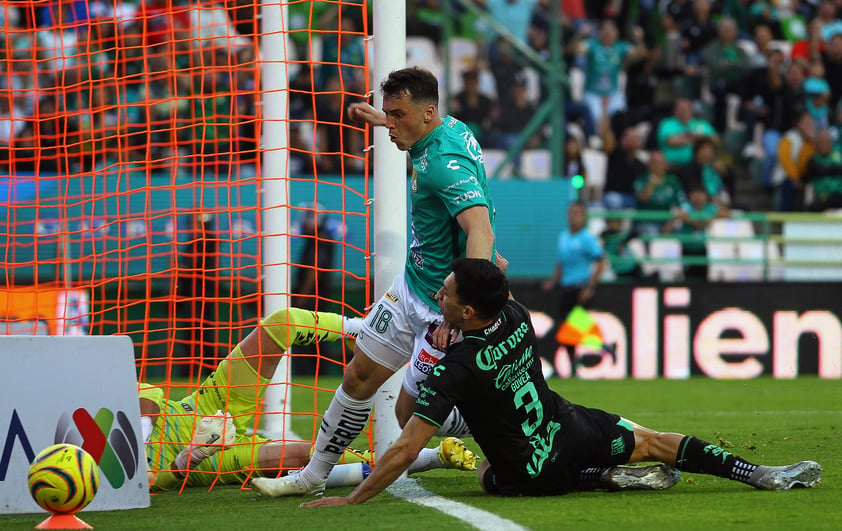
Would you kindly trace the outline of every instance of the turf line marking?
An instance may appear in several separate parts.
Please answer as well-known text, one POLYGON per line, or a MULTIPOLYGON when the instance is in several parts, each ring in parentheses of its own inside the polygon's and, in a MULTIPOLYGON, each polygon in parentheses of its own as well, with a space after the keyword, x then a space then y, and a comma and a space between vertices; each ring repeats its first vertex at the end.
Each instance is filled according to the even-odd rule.
POLYGON ((483 510, 441 497, 427 490, 420 486, 417 479, 409 478, 401 478, 392 484, 387 490, 391 494, 408 502, 437 510, 464 522, 482 531, 524 531, 528 529, 511 521, 483 510))

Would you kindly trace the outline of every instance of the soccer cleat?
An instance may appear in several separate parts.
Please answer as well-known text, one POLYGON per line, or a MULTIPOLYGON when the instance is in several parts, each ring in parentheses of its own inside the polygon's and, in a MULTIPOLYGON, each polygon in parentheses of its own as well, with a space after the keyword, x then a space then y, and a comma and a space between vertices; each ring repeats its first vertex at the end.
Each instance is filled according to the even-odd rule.
POLYGON ((300 472, 292 472, 285 476, 277 478, 268 478, 256 477, 251 480, 251 486, 262 495, 273 498, 289 496, 322 495, 325 489, 326 481, 314 486, 307 485, 300 476, 300 472))
POLYGON ((680 472, 676 469, 664 464, 645 466, 636 466, 622 465, 609 468, 600 475, 600 487, 609 490, 664 490, 677 484, 680 479, 680 472))
POLYGON ((477 458, 475 454, 464 446, 464 442, 455 437, 448 437, 440 443, 437 452, 438 458, 446 468, 468 471, 476 470, 477 466, 477 458))
POLYGON ((811 488, 821 481, 822 467, 815 461, 803 461, 792 465, 778 466, 758 466, 749 479, 747 483, 761 490, 789 490, 795 488, 811 488))
POLYGON ((192 447, 202 453, 206 457, 212 456, 224 446, 232 445, 235 441, 236 435, 236 429, 233 422, 233 418, 220 410, 219 409, 214 417, 202 417, 196 429, 191 442, 192 447))

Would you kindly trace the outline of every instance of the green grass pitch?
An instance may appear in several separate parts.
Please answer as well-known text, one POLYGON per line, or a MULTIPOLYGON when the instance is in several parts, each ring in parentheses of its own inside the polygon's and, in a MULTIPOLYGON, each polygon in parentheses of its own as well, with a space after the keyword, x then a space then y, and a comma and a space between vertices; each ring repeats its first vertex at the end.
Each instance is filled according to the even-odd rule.
MULTIPOLYGON (((683 381, 589 381, 552 379, 551 385, 570 400, 617 413, 654 429, 687 433, 726 446, 728 450, 758 464, 784 464, 806 459, 816 460, 824 466, 823 481, 817 488, 784 492, 763 492, 735 482, 698 474, 683 474, 681 482, 670 490, 658 492, 580 493, 548 498, 496 498, 482 494, 473 473, 442 470, 419 474, 423 487, 450 499, 488 511, 531 529, 842 529, 842 381, 804 377, 793 380, 756 379, 741 381, 718 381, 699 377, 683 381)), ((236 487, 221 487, 211 490, 189 489, 182 495, 171 493, 154 495, 149 509, 106 512, 83 512, 80 516, 96 529, 160 529, 177 530, 216 529, 374 530, 385 529, 471 529, 469 525, 435 511, 382 494, 362 506, 322 509, 299 509, 302 499, 264 499, 236 487)), ((1 515, 0 529, 31 529, 47 515, 1 515)), ((301 416, 293 427, 303 437, 311 436, 314 429, 312 417, 301 416)), ((313 399, 313 393, 302 387, 297 390, 295 399, 303 411, 313 399)), ((320 393, 317 400, 320 410, 327 406, 329 395, 320 393)), ((326 388, 336 388, 337 378, 319 382, 326 388)), ((351 489, 337 489, 330 494, 343 494, 351 489)))

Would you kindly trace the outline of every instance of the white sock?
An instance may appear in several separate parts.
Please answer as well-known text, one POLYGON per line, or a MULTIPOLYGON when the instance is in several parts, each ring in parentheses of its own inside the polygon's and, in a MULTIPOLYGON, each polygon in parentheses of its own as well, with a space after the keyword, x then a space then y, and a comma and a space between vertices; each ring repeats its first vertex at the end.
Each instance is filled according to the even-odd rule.
POLYGON ((453 409, 435 435, 443 437, 451 436, 461 438, 472 437, 470 429, 461 414, 457 408, 453 408, 453 409))
POLYGON ((438 448, 424 448, 421 451, 415 461, 410 466, 407 471, 408 474, 411 474, 445 467, 438 457, 438 448))
POLYGON ((343 328, 343 333, 354 336, 358 336, 363 324, 363 318, 351 318, 343 316, 342 318, 343 328))
POLYGON ((311 485, 316 485, 326 480, 331 470, 351 443, 361 432, 367 423, 374 400, 373 396, 365 400, 357 400, 347 395, 340 385, 325 413, 315 442, 313 454, 309 462, 299 473, 300 479, 311 485))
POLYGON ((355 486, 361 483, 371 472, 371 467, 369 463, 354 463, 348 464, 335 465, 331 471, 326 481, 326 488, 355 486))

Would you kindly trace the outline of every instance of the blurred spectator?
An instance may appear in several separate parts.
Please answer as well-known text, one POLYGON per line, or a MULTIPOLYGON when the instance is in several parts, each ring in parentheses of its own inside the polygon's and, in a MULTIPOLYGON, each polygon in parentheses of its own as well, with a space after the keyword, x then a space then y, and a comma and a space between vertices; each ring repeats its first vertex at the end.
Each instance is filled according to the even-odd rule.
POLYGON ((588 177, 586 168, 583 162, 582 147, 578 139, 572 135, 567 135, 564 142, 564 154, 563 161, 565 166, 564 171, 564 178, 569 179, 574 179, 577 175, 582 177, 583 183, 587 189, 587 182, 588 177))
POLYGON ((831 40, 833 36, 842 33, 842 27, 840 27, 841 22, 838 17, 838 9, 834 0, 822 0, 817 7, 816 16, 819 27, 821 41, 826 44, 831 40))
POLYGON ((429 38, 437 45, 441 44, 445 13, 440 0, 408 0, 406 4, 406 36, 420 36, 429 38))
POLYGON ((744 50, 737 45, 737 26, 733 19, 724 18, 719 22, 717 38, 704 47, 703 52, 704 61, 707 67, 709 75, 709 87, 714 99, 713 118, 713 126, 718 131, 725 131, 726 127, 727 97, 731 95, 739 95, 742 91, 742 84, 751 67, 750 59, 744 50))
POLYGON ((778 18, 778 12, 776 7, 773 3, 763 0, 755 0, 750 7, 750 18, 748 30, 752 31, 759 25, 764 25, 769 27, 775 39, 782 39, 783 35, 778 18))
POLYGON ((677 210, 676 215, 667 226, 668 231, 677 233, 682 236, 682 253, 685 258, 698 261, 702 259, 703 263, 689 263, 684 266, 684 274, 686 279, 707 280, 708 265, 706 261, 706 230, 711 221, 716 218, 728 217, 729 213, 727 209, 721 207, 711 201, 702 183, 697 183, 688 191, 688 202, 684 204, 682 208, 677 210))
POLYGON ((813 19, 807 24, 806 35, 802 38, 794 41, 790 53, 790 59, 793 61, 798 61, 806 64, 821 57, 821 52, 824 48, 821 38, 821 31, 820 33, 821 24, 818 19, 813 19))
POLYGON ((778 162, 773 172, 773 178, 772 182, 776 189, 777 201, 777 206, 780 211, 792 211, 800 209, 800 198, 803 187, 803 179, 805 175, 808 162, 815 150, 816 129, 812 116, 805 112, 799 116, 794 127, 787 131, 779 143, 778 152, 778 162))
POLYGON ((661 121, 658 126, 657 135, 659 149, 663 151, 667 161, 672 166, 681 166, 690 162, 693 158, 693 146, 698 138, 709 137, 718 142, 716 132, 712 125, 703 119, 694 117, 692 102, 686 98, 680 98, 675 101, 673 115, 661 121))
POLYGON ((777 50, 769 53, 769 62, 766 68, 755 70, 747 81, 744 105, 747 127, 752 131, 757 120, 764 125, 762 140, 764 154, 761 169, 761 183, 768 188, 772 186, 772 171, 777 163, 778 145, 783 134, 793 126, 798 115, 805 111, 806 100, 803 90, 804 71, 800 63, 791 63, 785 69, 783 54, 777 50))
MULTIPOLYGON (((519 77, 512 88, 511 100, 507 106, 501 103, 497 118, 493 124, 493 131, 487 135, 486 147, 508 150, 514 146, 537 110, 536 105, 528 99, 527 82, 524 77, 519 77)), ((523 149, 533 149, 539 147, 541 140, 541 135, 537 132, 528 137, 523 149)))
POLYGON ((219 3, 210 2, 192 3, 188 4, 189 27, 194 46, 200 49, 209 48, 221 48, 233 53, 240 47, 252 45, 251 41, 240 34, 229 15, 227 8, 219 3))
POLYGON ((743 32, 750 30, 752 26, 752 16, 750 11, 752 0, 724 0, 722 3, 722 14, 727 17, 732 18, 737 24, 742 36, 743 32))
POLYGON ((683 49, 686 64, 696 67, 703 65, 703 49, 717 37, 717 27, 712 16, 712 2, 708 0, 693 0, 691 6, 691 13, 684 17, 681 27, 681 33, 683 37, 683 49))
POLYGON ((693 147, 693 161, 679 168, 678 171, 685 190, 689 190, 699 184, 703 186, 710 201, 723 208, 730 205, 731 199, 722 176, 728 170, 716 158, 716 144, 712 139, 704 137, 696 140, 693 147))
POLYGON ((515 84, 518 79, 523 79, 522 69, 524 68, 515 60, 515 52, 510 43, 504 39, 500 39, 496 45, 496 57, 490 61, 490 68, 494 78, 496 89, 497 101, 501 109, 508 107, 513 105, 513 93, 515 84))
POLYGON ((472 131, 478 140, 482 141, 482 137, 491 127, 498 110, 491 98, 480 92, 479 83, 479 73, 475 68, 462 72, 463 90, 451 99, 449 113, 466 124, 472 131))
POLYGON ((829 130, 817 132, 815 146, 816 151, 809 159, 805 176, 805 183, 812 188, 812 200, 807 206, 810 211, 822 211, 842 208, 842 153, 834 143, 832 136, 829 130))
MULTIPOLYGON (((507 29, 518 41, 524 44, 528 43, 528 32, 537 0, 483 0, 488 11, 493 18, 507 29)), ((492 30, 492 33, 497 33, 492 30)))
POLYGON ((182 130, 183 142, 192 147, 193 157, 188 159, 194 180, 207 174, 210 178, 222 177, 227 178, 232 170, 231 163, 236 161, 237 117, 232 114, 233 104, 230 70, 230 58, 227 49, 203 49, 202 56, 202 68, 196 71, 193 78, 192 98, 186 119, 190 125, 182 130))
POLYGON ((766 67, 769 56, 773 49, 771 45, 773 41, 773 36, 771 30, 767 24, 759 24, 754 27, 753 34, 753 40, 755 47, 751 54, 747 54, 751 68, 756 69, 766 67))
POLYGON ((674 27, 679 29, 685 26, 693 16, 693 0, 668 0, 662 3, 663 17, 663 24, 665 28, 670 28, 674 27))
POLYGON ((365 68, 366 58, 363 37, 358 21, 343 10, 339 24, 338 33, 329 33, 325 36, 323 44, 322 60, 316 80, 316 89, 324 92, 332 79, 338 79, 340 89, 346 92, 363 95, 365 91, 365 68))
POLYGON ((804 93, 806 97, 805 107, 807 112, 812 116, 817 131, 826 130, 830 125, 830 108, 828 104, 830 97, 830 87, 825 78, 824 69, 823 65, 819 62, 814 62, 810 67, 810 75, 804 82, 804 93))
POLYGON ((30 172, 37 175, 43 173, 67 173, 67 160, 65 148, 65 138, 68 133, 68 122, 66 113, 59 112, 57 108, 58 98, 53 94, 42 98, 37 105, 35 115, 31 121, 26 121, 24 129, 14 140, 14 147, 9 157, 3 157, 12 164, 11 172, 30 172))
MULTIPOLYGON (((671 71, 658 67, 662 57, 661 48, 653 47, 644 55, 634 58, 629 64, 627 70, 626 95, 628 110, 621 116, 625 125, 633 125, 645 121, 651 121, 653 116, 656 112, 656 99, 660 82, 662 77, 672 75, 671 71)), ((616 129, 616 125, 611 126, 616 129)))
POLYGON ((679 208, 686 202, 686 198, 683 185, 675 175, 667 173, 667 163, 661 151, 655 150, 650 153, 647 171, 639 175, 634 182, 638 211, 655 212, 665 213, 664 220, 637 220, 634 225, 636 234, 653 235, 665 232, 668 221, 666 214, 679 208))
POLYGON ((806 39, 808 36, 808 23, 811 11, 808 3, 797 0, 788 0, 788 6, 784 7, 779 7, 779 20, 781 28, 781 32, 784 39, 792 43, 806 39))
POLYGON ((362 133, 356 128, 348 126, 346 112, 351 97, 344 92, 339 77, 328 78, 324 91, 316 95, 315 129, 316 151, 316 164, 318 171, 326 173, 343 174, 347 171, 361 172, 363 163, 363 142, 362 133))
MULTIPOLYGON (((624 41, 619 40, 619 33, 615 23, 610 20, 605 20, 601 23, 598 38, 589 40, 586 54, 585 83, 582 99, 589 108, 596 123, 601 125, 603 113, 610 115, 627 109, 627 105, 624 92, 620 90, 619 83, 620 74, 629 61, 635 58, 644 56, 647 52, 640 27, 635 28, 633 34, 634 46, 624 41)), ((600 134, 605 136, 605 131, 601 129, 600 134)))
POLYGON ((605 228, 600 236, 612 272, 617 280, 636 280, 642 278, 643 274, 637 258, 630 250, 627 245, 630 239, 634 236, 633 232, 623 229, 623 219, 610 217, 605 219, 605 228))
POLYGON ((825 73, 824 77, 830 85, 831 95, 828 104, 834 109, 842 98, 842 34, 835 34, 826 45, 825 50, 821 55, 822 62, 824 66, 825 73))
POLYGON ((606 127, 604 150, 608 156, 606 171, 605 185, 603 191, 602 203, 607 209, 635 208, 636 202, 634 187, 635 179, 646 171, 646 167, 637 157, 637 153, 643 146, 643 142, 637 129, 633 127, 625 127, 622 132, 618 143, 611 127, 606 127))
POLYGON ((27 128, 27 119, 22 110, 11 106, 11 98, 4 95, 0 97, 0 159, 5 163, 13 158, 16 146, 16 141, 27 128))
MULTIPOLYGON (((585 23, 587 19, 587 14, 585 7, 586 2, 583 0, 561 0, 561 7, 560 11, 568 16, 573 22, 577 26, 585 23)), ((545 0, 541 3, 549 4, 554 0, 545 0)))

